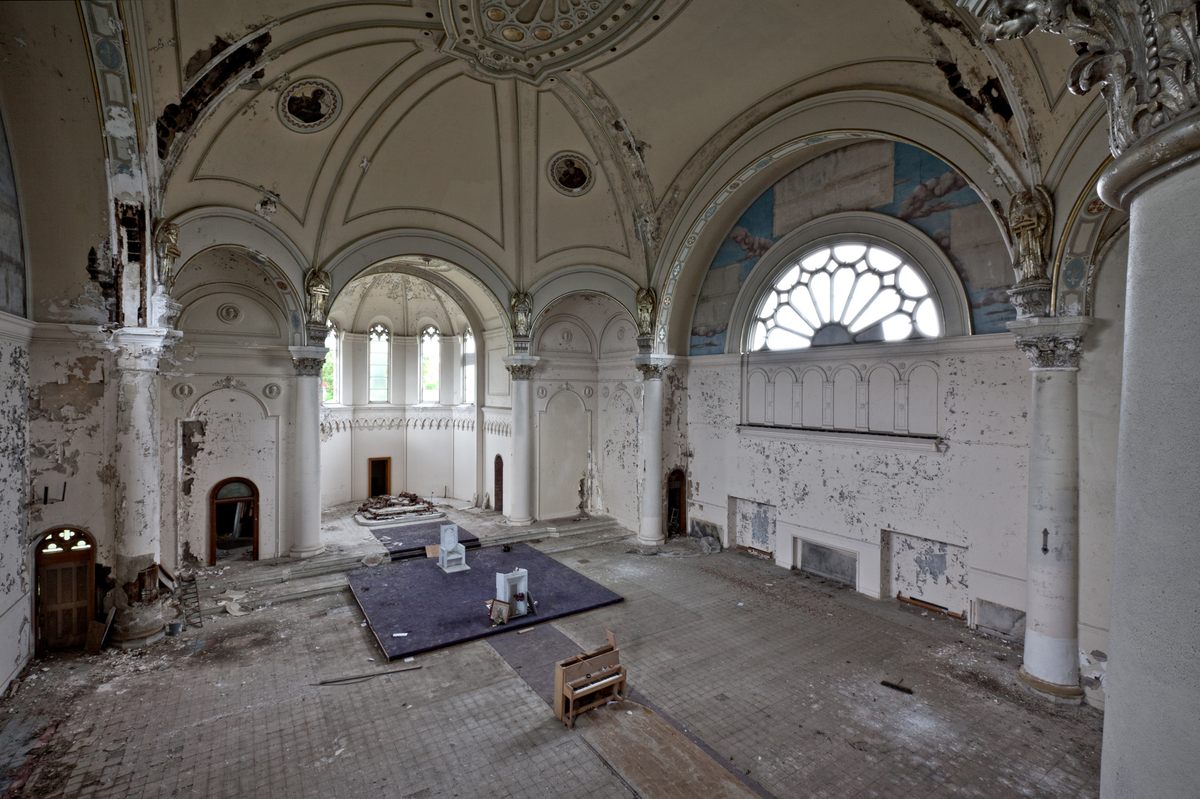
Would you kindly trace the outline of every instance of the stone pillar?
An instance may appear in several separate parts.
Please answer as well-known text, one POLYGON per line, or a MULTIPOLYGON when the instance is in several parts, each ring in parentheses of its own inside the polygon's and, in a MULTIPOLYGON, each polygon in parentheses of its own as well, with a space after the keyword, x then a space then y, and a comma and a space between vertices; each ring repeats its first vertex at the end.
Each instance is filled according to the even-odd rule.
POLYGON ((534 472, 535 466, 534 449, 533 392, 532 379, 534 370, 540 359, 529 355, 513 355, 505 358, 506 367, 512 377, 512 423, 513 449, 511 470, 506 465, 504 479, 504 509, 509 523, 515 525, 529 525, 533 520, 534 472))
POLYGON ((653 550, 665 543, 665 535, 662 521, 664 479, 662 463, 663 394, 663 374, 670 359, 666 357, 643 354, 635 357, 635 365, 642 375, 642 416, 639 439, 639 457, 641 465, 640 484, 641 503, 639 525, 637 536, 639 545, 645 549, 653 550))
POLYGON ((1090 319, 1034 317, 1010 322, 1009 327, 1017 336, 1017 345, 1031 360, 1030 448, 1029 453, 1027 523, 1026 625, 1023 664, 1019 673, 1024 682, 1039 693, 1059 701, 1080 702, 1084 694, 1079 684, 1078 619, 1078 443, 1077 376, 1084 332, 1090 324, 1090 319))
POLYGON ((1200 398, 1200 272, 1197 268, 1200 237, 1195 211, 1200 206, 1200 14, 1195 0, 1093 0, 1012 2, 958 0, 984 17, 983 39, 1021 37, 1036 29, 1067 36, 1078 56, 1068 75, 1072 91, 1083 94, 1099 86, 1108 105, 1110 149, 1116 158, 1099 181, 1100 196, 1109 204, 1130 212, 1129 261, 1117 476, 1109 655, 1106 679, 1101 794, 1105 799, 1188 797, 1196 796, 1196 743, 1200 738, 1200 584, 1200 419, 1196 413, 1200 398))
POLYGON ((160 420, 158 367, 161 356, 180 334, 169 329, 123 328, 114 333, 111 343, 115 356, 117 400, 113 464, 115 468, 115 560, 113 574, 117 584, 105 604, 117 608, 110 640, 119 648, 134 648, 152 643, 163 637, 165 624, 158 598, 158 566, 161 555, 161 484, 160 420))
POLYGON ((1103 798, 1196 796, 1197 784, 1195 754, 1200 735, 1200 492, 1200 267, 1200 226, 1195 215, 1200 207, 1200 119, 1193 117, 1186 125, 1155 137, 1116 160, 1101 182, 1101 197, 1128 208, 1131 215, 1122 391, 1118 448, 1109 661, 1105 683, 1105 716, 1101 791, 1103 798))
POLYGON ((326 351, 322 346, 289 347, 297 375, 293 424, 294 444, 291 477, 292 500, 291 517, 292 544, 289 554, 294 558, 307 558, 323 552, 324 546, 321 541, 320 426, 320 375, 326 351))

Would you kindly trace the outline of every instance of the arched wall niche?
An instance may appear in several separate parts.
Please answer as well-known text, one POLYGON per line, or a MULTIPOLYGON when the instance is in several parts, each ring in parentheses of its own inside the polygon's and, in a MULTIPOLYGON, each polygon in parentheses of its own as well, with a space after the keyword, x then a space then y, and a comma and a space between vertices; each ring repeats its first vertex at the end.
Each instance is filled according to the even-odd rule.
POLYGON ((809 161, 832 142, 879 140, 906 143, 933 154, 957 172, 980 198, 1006 248, 1008 244, 1001 217, 1011 193, 1023 185, 1022 173, 979 128, 942 108, 913 97, 874 89, 830 92, 798 102, 763 121, 722 152, 692 189, 668 230, 654 268, 653 283, 661 299, 655 335, 655 350, 685 353, 689 348, 691 310, 708 266, 727 232, 763 189, 809 161))
POLYGON ((595 266, 580 266, 561 269, 531 286, 529 291, 533 300, 533 323, 536 330, 547 310, 557 302, 573 294, 597 294, 606 296, 623 308, 632 318, 635 313, 637 284, 627 276, 606 268, 595 266))

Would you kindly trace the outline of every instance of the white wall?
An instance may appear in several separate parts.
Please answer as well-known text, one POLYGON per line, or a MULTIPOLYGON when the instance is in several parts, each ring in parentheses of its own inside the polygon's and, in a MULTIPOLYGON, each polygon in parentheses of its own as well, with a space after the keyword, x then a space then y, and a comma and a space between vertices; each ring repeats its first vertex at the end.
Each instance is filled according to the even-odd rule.
POLYGON ((4 691, 32 653, 31 600, 32 579, 30 573, 28 518, 26 514, 29 393, 29 337, 31 324, 0 311, 0 694, 4 691))
POLYGON ((1123 358, 1125 280, 1127 259, 1127 239, 1121 239, 1102 260, 1095 292, 1094 322, 1087 335, 1079 376, 1079 446, 1080 594, 1079 639, 1084 686, 1091 704, 1103 705, 1103 675, 1107 660, 1110 605, 1111 546, 1115 525, 1114 487, 1123 358), (1093 651, 1103 653, 1102 658, 1092 655, 1093 651))
MULTIPOLYGON (((816 349, 751 357, 745 367, 738 356, 695 357, 688 360, 687 407, 689 442, 692 449, 689 519, 709 522, 728 534, 731 496, 772 506, 776 516, 775 560, 780 566, 793 566, 798 538, 856 554, 858 590, 876 597, 895 591, 881 549, 885 531, 894 531, 930 542, 968 548, 967 593, 1022 610, 1024 602, 1028 365, 1007 334, 925 342, 816 349), (786 368, 799 375, 809 366, 819 366, 825 375, 863 375, 844 390, 851 406, 835 416, 858 432, 798 430, 765 426, 742 426, 742 395, 749 392, 749 374, 761 368, 773 375, 786 368), (916 363, 930 364, 937 374, 936 431, 949 445, 945 454, 936 451, 933 438, 871 433, 870 373, 879 366, 904 376, 916 363)), ((835 418, 832 380, 823 385, 824 418, 835 418)), ((890 383, 892 408, 908 407, 890 383)), ((780 400, 773 407, 755 414, 782 414, 780 400)), ((774 397, 772 384, 763 396, 774 397)))

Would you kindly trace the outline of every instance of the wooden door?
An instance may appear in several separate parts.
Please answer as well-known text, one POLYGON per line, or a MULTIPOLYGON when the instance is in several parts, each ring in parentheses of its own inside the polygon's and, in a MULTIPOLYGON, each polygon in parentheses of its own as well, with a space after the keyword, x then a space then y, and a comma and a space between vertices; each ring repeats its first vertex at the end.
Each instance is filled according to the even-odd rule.
POLYGON ((36 556, 36 576, 37 648, 39 652, 83 647, 86 641, 88 626, 94 612, 94 549, 87 537, 73 530, 61 530, 49 535, 39 544, 36 556))
POLYGON ((494 465, 494 476, 495 498, 494 508, 498 512, 503 512, 503 461, 500 455, 496 455, 494 465))

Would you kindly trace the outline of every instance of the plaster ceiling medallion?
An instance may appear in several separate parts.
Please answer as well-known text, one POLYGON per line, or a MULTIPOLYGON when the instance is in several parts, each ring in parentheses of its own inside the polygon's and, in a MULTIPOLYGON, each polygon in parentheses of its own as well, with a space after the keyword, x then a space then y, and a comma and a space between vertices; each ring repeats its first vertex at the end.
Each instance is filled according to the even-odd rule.
POLYGON ((548 176, 551 183, 558 191, 569 196, 577 196, 585 194, 592 186, 594 182, 594 170, 585 157, 575 152, 565 151, 555 155, 549 162, 547 168, 548 176))
POLYGON ((316 78, 307 78, 295 81, 281 92, 277 107, 278 115, 285 126, 291 130, 303 133, 315 132, 326 128, 337 118, 342 106, 342 99, 337 88, 328 81, 316 78))
POLYGON ((659 6, 663 0, 441 0, 441 15, 447 34, 442 51, 470 61, 484 71, 498 76, 515 77, 537 84, 549 74, 566 68, 594 54, 611 48, 659 6))

